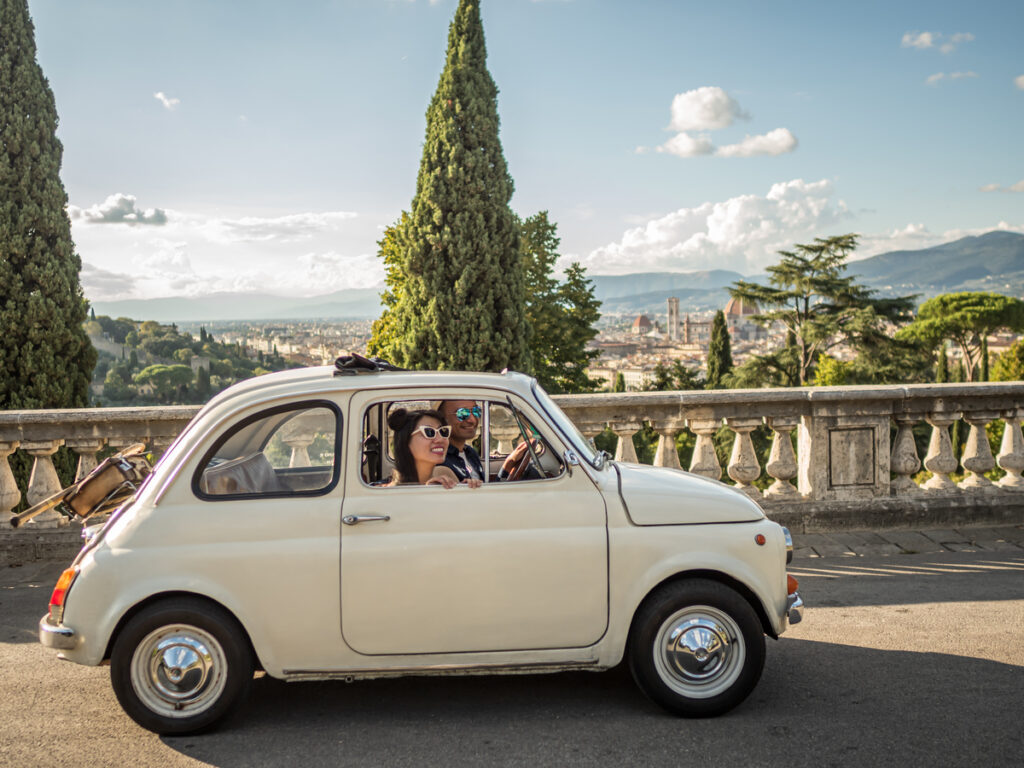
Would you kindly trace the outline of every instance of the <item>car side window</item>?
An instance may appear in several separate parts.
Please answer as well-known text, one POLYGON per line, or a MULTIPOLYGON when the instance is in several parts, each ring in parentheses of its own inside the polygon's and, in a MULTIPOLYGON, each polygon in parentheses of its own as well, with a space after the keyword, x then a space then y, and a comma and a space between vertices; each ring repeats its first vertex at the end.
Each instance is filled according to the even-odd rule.
MULTIPOLYGON (((546 428, 535 426, 528 416, 505 400, 480 400, 469 398, 466 403, 475 403, 475 410, 468 407, 465 417, 473 434, 467 441, 467 462, 471 452, 479 459, 480 469, 488 476, 485 482, 530 481, 559 477, 565 470, 563 462, 545 435, 546 428), (531 451, 519 450, 514 461, 505 462, 524 440, 524 433, 531 441, 531 451), (504 469, 506 463, 513 465, 511 472, 504 469)), ((362 446, 361 471, 363 483, 373 487, 388 487, 394 469, 393 436, 387 426, 387 414, 399 407, 409 410, 438 408, 439 399, 421 399, 379 401, 369 404, 362 416, 362 446)), ((450 399, 466 400, 457 394, 450 399)), ((456 476, 464 477, 464 469, 456 476)))
POLYGON ((336 485, 339 475, 339 437, 341 417, 335 406, 328 403, 308 403, 269 410, 244 420, 225 433, 207 454, 194 477, 193 487, 199 497, 213 499, 319 495, 327 492, 336 485))

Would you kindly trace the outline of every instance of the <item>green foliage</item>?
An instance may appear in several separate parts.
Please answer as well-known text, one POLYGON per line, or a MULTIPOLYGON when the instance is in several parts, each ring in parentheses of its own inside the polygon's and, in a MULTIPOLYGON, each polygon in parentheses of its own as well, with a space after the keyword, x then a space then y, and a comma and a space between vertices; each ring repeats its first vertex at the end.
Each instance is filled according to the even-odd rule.
POLYGON ((991 371, 991 381, 1019 381, 1024 380, 1024 339, 1018 339, 1002 354, 995 358, 991 371))
POLYGON ((828 355, 823 355, 819 357, 815 371, 814 380, 814 386, 840 386, 848 384, 852 372, 853 364, 847 361, 842 361, 828 355))
POLYGON ((918 341, 933 350, 937 348, 947 340, 952 340, 960 348, 964 364, 966 381, 975 381, 981 372, 983 356, 983 341, 989 335, 1001 329, 1024 331, 1024 300, 987 292, 961 292, 940 295, 926 301, 921 305, 913 322, 897 334, 898 338, 918 341))
POLYGON ((58 120, 53 94, 36 60, 34 32, 26 0, 0 0, 0 409, 30 409, 87 406, 89 378, 97 356, 82 327, 88 310, 79 282, 80 260, 74 249, 66 209, 67 197, 59 175, 63 149, 55 134, 58 120))
POLYGON ((615 378, 613 386, 612 391, 617 393, 621 393, 626 391, 626 387, 624 375, 622 372, 616 372, 615 378))
POLYGON ((884 381, 897 374, 901 359, 917 353, 915 347, 899 350, 888 334, 888 324, 902 322, 912 306, 912 297, 876 299, 873 291, 854 282, 854 277, 844 275, 847 259, 857 246, 857 234, 848 234, 829 238, 816 238, 812 244, 797 244, 792 251, 780 251, 781 262, 768 268, 770 286, 739 280, 729 292, 733 297, 759 306, 763 311, 753 319, 763 326, 778 324, 787 330, 791 342, 784 348, 763 356, 754 356, 729 381, 733 386, 804 385, 813 380, 814 369, 819 357, 840 344, 846 344, 858 350, 859 356, 854 367, 859 379, 884 381))
POLYGON ((697 390, 703 389, 703 383, 698 377, 696 369, 689 369, 678 360, 667 366, 660 362, 655 366, 653 377, 644 389, 648 391, 697 390))
POLYGON ((723 387, 725 379, 733 369, 733 364, 729 332, 723 310, 718 310, 715 315, 712 324, 707 361, 706 389, 718 389, 723 387))
POLYGON ((947 355, 944 342, 940 347, 937 354, 937 358, 935 379, 936 383, 945 383, 949 381, 950 376, 948 355, 947 355))
POLYGON ((393 253, 385 302, 385 316, 376 325, 371 351, 405 367, 422 369, 500 370, 506 367, 530 372, 529 329, 525 313, 524 285, 517 220, 508 205, 514 191, 498 135, 497 89, 486 67, 486 49, 478 2, 461 0, 449 30, 446 64, 427 112, 427 127, 416 191, 408 218, 395 226, 393 253))
POLYGON ((575 262, 565 272, 565 280, 560 283, 553 276, 560 240, 557 235, 557 226, 549 221, 547 211, 543 211, 521 222, 521 246, 525 279, 526 316, 531 330, 530 352, 536 379, 550 393, 576 393, 593 391, 598 383, 586 375, 586 368, 600 353, 596 350, 588 350, 587 345, 597 334, 594 324, 600 319, 600 302, 595 298, 593 284, 586 276, 585 269, 575 262))

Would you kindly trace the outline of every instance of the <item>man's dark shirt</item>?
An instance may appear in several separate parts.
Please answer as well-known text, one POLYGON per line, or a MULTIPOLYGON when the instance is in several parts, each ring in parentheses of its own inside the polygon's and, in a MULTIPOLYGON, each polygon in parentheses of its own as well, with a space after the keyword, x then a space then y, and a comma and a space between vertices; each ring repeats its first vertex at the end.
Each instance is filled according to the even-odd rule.
MULTIPOLYGON (((455 474, 460 483, 467 480, 471 475, 457 448, 453 445, 449 444, 445 460, 442 465, 450 468, 455 474)), ((484 478, 484 469, 479 455, 471 445, 465 444, 464 450, 467 461, 475 468, 478 478, 484 478)), ((542 477, 531 464, 524 475, 523 479, 541 479, 542 477)), ((497 480, 502 481, 508 478, 504 468, 500 468, 497 474, 497 480)))
MULTIPOLYGON (((447 466, 453 471, 460 482, 467 480, 471 476, 470 470, 466 465, 462 458, 458 449, 454 445, 449 444, 445 460, 442 466, 447 466)), ((466 458, 469 463, 476 472, 479 478, 484 478, 484 472, 481 460, 478 454, 472 446, 465 444, 464 449, 466 458)))

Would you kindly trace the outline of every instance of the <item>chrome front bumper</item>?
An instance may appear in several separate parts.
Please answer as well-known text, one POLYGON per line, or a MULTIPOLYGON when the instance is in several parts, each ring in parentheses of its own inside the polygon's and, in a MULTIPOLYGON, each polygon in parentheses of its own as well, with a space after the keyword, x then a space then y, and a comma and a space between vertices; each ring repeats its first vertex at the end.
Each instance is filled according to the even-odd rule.
POLYGON ((804 608, 804 604, 798 592, 792 592, 787 597, 787 604, 786 615, 789 625, 794 625, 802 622, 804 608))
POLYGON ((39 641, 44 647, 60 650, 72 650, 77 647, 79 639, 73 629, 60 625, 50 624, 48 615, 44 615, 39 622, 39 641))

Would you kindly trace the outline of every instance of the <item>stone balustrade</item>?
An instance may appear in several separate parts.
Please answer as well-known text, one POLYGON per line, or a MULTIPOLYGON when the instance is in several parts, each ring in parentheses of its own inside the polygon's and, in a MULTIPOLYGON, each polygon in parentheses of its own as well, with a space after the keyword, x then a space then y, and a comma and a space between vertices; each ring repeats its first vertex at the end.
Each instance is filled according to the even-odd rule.
MULTIPOLYGON (((694 445, 688 471, 714 480, 729 480, 764 506, 770 516, 798 531, 926 525, 940 526, 1024 521, 1024 438, 1020 429, 1024 411, 1024 383, 957 384, 629 393, 560 396, 555 398, 586 436, 595 437, 609 428, 618 438, 615 459, 636 462, 633 436, 647 425, 659 436, 654 465, 680 468, 676 439, 681 431, 692 432, 694 445), (751 434, 763 426, 772 436, 771 452, 762 468, 751 434), (1005 424, 999 453, 993 457, 985 429, 998 418, 1005 424), (723 427, 732 437, 732 449, 723 468, 713 441, 723 427), (962 420, 967 433, 961 456, 955 456, 949 429, 962 420), (925 457, 919 455, 912 430, 930 429, 930 441, 925 457), (997 466, 1006 472, 997 482, 986 476, 997 466), (920 485, 913 478, 924 468, 932 475, 920 485), (765 474, 770 479, 764 492, 755 483, 765 474), (965 474, 959 483, 952 479, 962 465, 965 474)), ((166 447, 197 412, 197 406, 0 412, 0 525, 22 499, 7 461, 15 449, 25 451, 35 462, 25 501, 32 504, 60 489, 51 456, 63 444, 79 455, 79 477, 91 470, 101 449, 143 442, 156 451, 166 447)), ((292 445, 292 465, 302 466, 309 437, 298 429, 292 445)), ((65 518, 54 512, 38 517, 33 528, 59 526, 65 518)))

